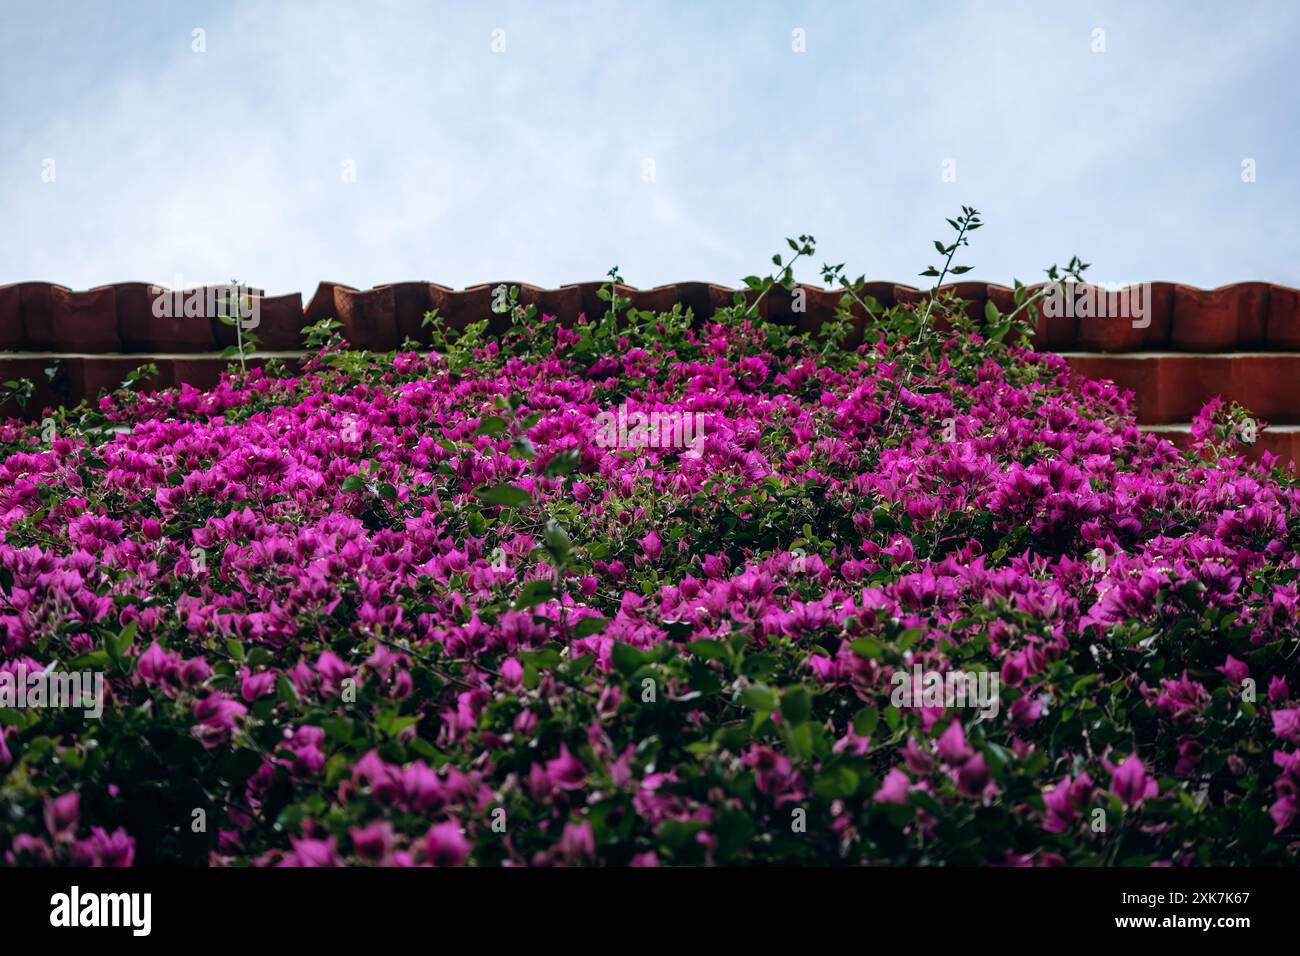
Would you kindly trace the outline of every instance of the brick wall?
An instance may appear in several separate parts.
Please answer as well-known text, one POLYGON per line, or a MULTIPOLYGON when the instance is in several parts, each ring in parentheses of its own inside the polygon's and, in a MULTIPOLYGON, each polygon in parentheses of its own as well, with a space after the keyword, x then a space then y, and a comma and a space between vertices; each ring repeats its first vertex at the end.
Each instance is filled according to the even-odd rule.
MULTIPOLYGON (((1217 395, 1240 402, 1274 427, 1258 443, 1288 460, 1300 454, 1300 290, 1261 282, 1244 282, 1209 290, 1157 281, 1150 286, 1149 325, 1139 330, 1123 319, 1037 318, 1036 348, 1061 352, 1082 375, 1111 379, 1135 392, 1139 422, 1182 442, 1190 420, 1207 398, 1217 395)), ((126 281, 81 292, 43 281, 0 286, 0 381, 25 376, 38 385, 29 416, 47 405, 77 402, 117 383, 136 366, 152 360, 159 368, 159 385, 212 385, 227 362, 219 353, 235 342, 234 330, 215 319, 156 317, 150 284, 126 281), (52 384, 45 373, 55 359, 64 368, 52 384)), ((494 282, 457 290, 434 283, 411 281, 361 289, 323 281, 305 306, 300 293, 258 298, 260 355, 292 358, 302 353, 301 326, 332 316, 342 323, 344 336, 357 347, 390 351, 407 338, 428 341, 420 320, 434 308, 455 328, 486 317, 496 331, 506 322, 490 310, 494 282)), ((621 289, 638 309, 668 310, 678 302, 703 318, 732 301, 734 289, 703 282, 684 282, 647 289, 621 289)), ((546 289, 519 282, 520 300, 570 325, 580 313, 595 315, 606 309, 596 293, 603 283, 587 282, 546 289)), ((796 313, 789 293, 777 287, 761 303, 765 317, 813 331, 833 315, 840 293, 805 285, 805 310, 796 313)), ((980 282, 959 282, 948 288, 971 303, 971 315, 980 316, 989 298, 1005 313, 1013 307, 1012 289, 980 282)), ((884 305, 921 302, 927 293, 910 286, 876 281, 866 290, 884 305)), ((5 407, 0 413, 19 414, 17 408, 5 407)))

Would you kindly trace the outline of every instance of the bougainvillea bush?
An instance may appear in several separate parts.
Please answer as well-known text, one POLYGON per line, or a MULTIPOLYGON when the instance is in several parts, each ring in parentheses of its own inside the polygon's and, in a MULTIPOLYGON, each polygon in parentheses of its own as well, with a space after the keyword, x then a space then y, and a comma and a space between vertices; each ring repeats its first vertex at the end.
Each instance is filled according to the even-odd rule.
MULTIPOLYGON (((854 864, 1294 864, 1299 843, 1300 671, 1297 666, 1300 495, 1288 472, 1246 459, 1234 436, 1242 411, 1211 402, 1185 452, 1135 426, 1127 397, 1108 384, 1073 379, 1060 357, 1032 353, 1025 336, 1032 295, 1018 286, 1016 314, 971 316, 954 300, 882 309, 833 266, 843 311, 815 334, 764 321, 763 297, 788 294, 789 262, 711 319, 637 312, 608 284, 606 312, 568 326, 516 305, 499 335, 430 320, 435 346, 378 356, 345 349, 328 321, 310 330, 315 351, 301 366, 233 370, 215 389, 121 390, 40 424, 4 424, 0 504, 3 668, 102 672, 106 696, 98 719, 71 708, 0 708, 0 850, 8 863, 255 865, 854 864), (992 717, 967 706, 895 706, 895 673, 997 674, 1001 704, 992 717), (698 425, 689 442, 664 424, 698 425)), ((978 220, 964 212, 940 278, 978 220)))

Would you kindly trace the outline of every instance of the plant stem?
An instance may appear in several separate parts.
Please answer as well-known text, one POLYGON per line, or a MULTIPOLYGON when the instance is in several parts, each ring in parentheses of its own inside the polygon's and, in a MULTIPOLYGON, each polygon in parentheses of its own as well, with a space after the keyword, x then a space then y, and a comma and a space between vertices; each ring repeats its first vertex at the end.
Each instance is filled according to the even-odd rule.
MULTIPOLYGON (((773 286, 777 284, 774 277, 769 276, 773 281, 767 288, 762 290, 759 295, 751 305, 747 308, 746 313, 747 317, 752 314, 756 315, 758 307, 773 286)), ((782 272, 788 271, 804 254, 802 251, 796 251, 795 256, 781 268, 782 272)))
MULTIPOLYGON (((956 251, 961 247, 962 241, 970 222, 970 216, 962 216, 957 238, 950 249, 939 275, 932 289, 918 327, 915 342, 919 347, 924 338, 927 323, 940 288, 949 270, 956 251)), ((891 424, 890 439, 894 433, 892 422, 892 416, 898 402, 897 393, 886 418, 886 424, 891 424)), ((900 390, 908 385, 912 379, 913 364, 909 363, 904 381, 898 386, 900 390)))

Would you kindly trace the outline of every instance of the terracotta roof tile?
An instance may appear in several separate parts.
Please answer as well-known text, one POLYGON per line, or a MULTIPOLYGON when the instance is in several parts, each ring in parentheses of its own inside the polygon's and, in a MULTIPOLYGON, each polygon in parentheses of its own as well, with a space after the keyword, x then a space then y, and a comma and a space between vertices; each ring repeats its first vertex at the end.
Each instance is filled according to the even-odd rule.
MULTIPOLYGON (((1140 422, 1151 425, 1186 423, 1214 395, 1235 399, 1272 424, 1300 422, 1300 290, 1261 282, 1242 282, 1208 290, 1167 282, 1152 282, 1146 328, 1136 328, 1127 320, 1034 315, 1036 348, 1066 353, 1070 365, 1081 374, 1109 379, 1134 392, 1140 422)), ((46 281, 0 285, 0 377, 30 377, 37 385, 34 407, 76 401, 118 384, 129 370, 148 360, 160 365, 160 384, 212 384, 225 364, 219 351, 235 343, 234 329, 215 319, 172 318, 154 314, 156 296, 168 292, 141 282, 123 282, 78 292, 46 281), (67 377, 51 385, 43 371, 50 359, 63 356, 67 377)), ((321 282, 305 307, 301 293, 257 297, 261 354, 301 352, 301 328, 327 317, 338 318, 345 336, 356 346, 389 351, 408 338, 425 345, 430 341, 423 315, 434 308, 454 329, 487 318, 491 332, 502 332, 508 320, 491 309, 496 281, 457 290, 427 280, 393 282, 365 290, 334 282, 321 282)), ((679 304, 704 320, 732 302, 737 290, 700 280, 641 289, 622 285, 619 290, 636 308, 666 311, 679 304)), ((789 292, 777 286, 761 299, 763 317, 813 333, 835 314, 841 291, 804 284, 802 312, 789 292)), ((520 301, 571 326, 582 313, 593 318, 607 308, 598 295, 601 280, 548 289, 517 281, 520 301)), ((965 280, 945 287, 970 302, 968 314, 980 322, 989 299, 1005 314, 1015 307, 1010 287, 965 280)), ((913 286, 876 280, 862 291, 885 306, 923 303, 929 293, 913 286)), ((865 315, 855 306, 856 327, 849 344, 860 343, 865 315)), ((753 302, 758 294, 744 289, 745 300, 753 302)))

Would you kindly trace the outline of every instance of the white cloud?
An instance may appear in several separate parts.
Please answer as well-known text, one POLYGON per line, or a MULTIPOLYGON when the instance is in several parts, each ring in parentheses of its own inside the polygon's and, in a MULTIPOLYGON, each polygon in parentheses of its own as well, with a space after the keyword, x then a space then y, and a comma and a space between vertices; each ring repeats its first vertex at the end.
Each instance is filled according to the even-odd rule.
POLYGON ((363 285, 420 277, 458 286, 504 277, 548 285, 600 277, 612 263, 643 287, 687 278, 728 283, 762 268, 787 234, 814 233, 827 258, 874 277, 912 282, 960 203, 979 205, 989 222, 970 253, 978 277, 1005 282, 1077 252, 1096 264, 1097 278, 1171 278, 1209 286, 1250 277, 1300 284, 1291 211, 1300 199, 1291 43, 1300 12, 1282 3, 1239 9, 1190 5, 950 3, 934 6, 810 3, 736 7, 671 3, 274 5, 243 2, 105 12, 99 5, 35 4, 14 14, 0 44, 0 200, 7 215, 0 236, 0 282, 42 277, 80 287, 125 279, 241 281, 309 296, 321 278, 363 285), (1259 182, 1240 183, 1241 157, 1258 158, 1259 182), (939 182, 943 157, 957 160, 958 183, 939 182), (189 51, 194 26, 207 30, 207 54, 189 51), (1089 52, 1093 27, 1107 30, 1107 53, 1089 52), (806 29, 808 52, 791 53, 790 30, 806 29), (56 159, 57 183, 40 182, 40 161, 56 159), (507 52, 491 53, 492 29, 506 29, 507 52), (356 161, 356 183, 339 177, 345 159, 356 161), (655 160, 655 182, 641 181, 644 158, 655 160))

